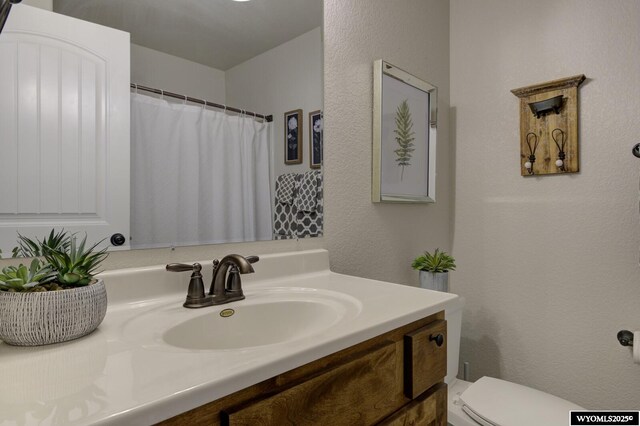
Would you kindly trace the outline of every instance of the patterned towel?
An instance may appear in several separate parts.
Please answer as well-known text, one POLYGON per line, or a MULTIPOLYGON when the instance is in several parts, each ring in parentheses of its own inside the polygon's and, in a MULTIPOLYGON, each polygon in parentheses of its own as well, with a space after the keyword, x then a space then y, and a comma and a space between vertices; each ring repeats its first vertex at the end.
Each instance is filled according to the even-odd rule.
POLYGON ((295 200, 298 211, 313 212, 316 210, 318 185, 317 180, 318 171, 312 171, 303 173, 299 181, 297 195, 295 200))
POLYGON ((276 181, 276 199, 279 203, 291 205, 293 204, 294 192, 296 186, 296 182, 297 174, 293 173, 289 173, 287 174, 283 174, 279 176, 276 181))

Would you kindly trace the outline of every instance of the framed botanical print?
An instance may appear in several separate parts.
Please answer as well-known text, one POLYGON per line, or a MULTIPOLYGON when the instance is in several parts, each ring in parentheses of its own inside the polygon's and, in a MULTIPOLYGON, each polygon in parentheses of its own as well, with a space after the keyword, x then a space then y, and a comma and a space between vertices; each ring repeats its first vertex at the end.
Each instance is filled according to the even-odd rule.
POLYGON ((322 111, 318 110, 309 113, 309 151, 310 167, 313 169, 321 168, 323 151, 323 120, 322 111))
POLYGON ((298 164, 302 163, 302 153, 303 133, 302 129, 303 123, 302 110, 300 109, 295 110, 284 113, 285 157, 285 164, 298 164))
POLYGON ((382 60, 374 62, 374 92, 372 198, 372 202, 427 203, 435 203, 436 149, 437 123, 437 87, 422 80, 382 60))

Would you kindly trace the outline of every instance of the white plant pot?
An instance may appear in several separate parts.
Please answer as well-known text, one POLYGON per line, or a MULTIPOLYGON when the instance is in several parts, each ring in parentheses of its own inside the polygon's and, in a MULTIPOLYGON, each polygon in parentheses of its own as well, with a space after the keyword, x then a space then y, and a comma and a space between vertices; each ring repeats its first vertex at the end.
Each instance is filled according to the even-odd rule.
POLYGON ((34 346, 58 343, 78 338, 90 333, 98 327, 105 317, 107 305, 107 296, 104 281, 100 279, 87 286, 58 291, 44 292, 0 292, 0 339, 9 344, 21 346, 34 346))
POLYGON ((420 287, 422 288, 444 292, 449 292, 448 277, 448 272, 437 273, 419 270, 420 283, 420 287))

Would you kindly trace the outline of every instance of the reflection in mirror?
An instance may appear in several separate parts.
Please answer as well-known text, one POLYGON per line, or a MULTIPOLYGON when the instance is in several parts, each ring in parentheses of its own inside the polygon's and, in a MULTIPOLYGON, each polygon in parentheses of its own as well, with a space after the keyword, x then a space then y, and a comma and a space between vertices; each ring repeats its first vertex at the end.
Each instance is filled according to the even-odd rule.
POLYGON ((103 240, 121 248, 142 248, 311 237, 322 235, 323 211, 323 181, 321 161, 322 133, 322 0, 268 0, 241 2, 226 0, 52 0, 52 13, 25 5, 35 0, 27 0, 14 7, 0 40, 4 66, 0 64, 0 90, 18 94, 0 101, 0 157, 16 164, 27 156, 34 161, 33 167, 0 171, 6 190, 0 190, 0 247, 6 257, 15 245, 17 231, 26 236, 43 238, 53 227, 88 233, 91 240, 103 240), (285 155, 293 133, 301 147, 300 164, 285 164, 285 155), (285 121, 285 111, 303 110, 298 122, 285 121), (117 120, 130 138, 115 137, 117 120), (130 41, 119 45, 124 31, 130 34, 130 41), (310 112, 319 113, 310 124, 310 112))

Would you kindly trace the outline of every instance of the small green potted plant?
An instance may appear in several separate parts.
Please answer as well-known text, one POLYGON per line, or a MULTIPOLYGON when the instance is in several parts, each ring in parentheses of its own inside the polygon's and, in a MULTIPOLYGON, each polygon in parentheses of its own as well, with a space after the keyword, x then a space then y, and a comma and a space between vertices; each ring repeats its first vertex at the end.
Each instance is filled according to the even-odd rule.
POLYGON ((103 279, 94 279, 98 266, 107 258, 106 248, 97 251, 98 243, 90 246, 86 245, 86 235, 79 243, 76 235, 61 231, 56 234, 52 231, 49 237, 35 241, 20 235, 18 248, 13 250, 20 255, 35 257, 28 267, 22 264, 3 268, 0 274, 0 339, 9 344, 24 346, 32 346, 63 342, 81 337, 95 330, 102 321, 106 313, 107 297, 103 279))
POLYGON ((420 279, 420 286, 423 288, 445 292, 449 292, 448 279, 448 272, 456 269, 454 258, 446 252, 441 251, 437 248, 433 253, 425 252, 413 260, 412 264, 412 268, 419 271, 420 279))

